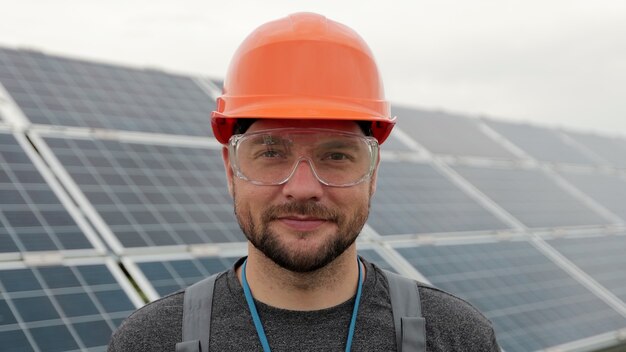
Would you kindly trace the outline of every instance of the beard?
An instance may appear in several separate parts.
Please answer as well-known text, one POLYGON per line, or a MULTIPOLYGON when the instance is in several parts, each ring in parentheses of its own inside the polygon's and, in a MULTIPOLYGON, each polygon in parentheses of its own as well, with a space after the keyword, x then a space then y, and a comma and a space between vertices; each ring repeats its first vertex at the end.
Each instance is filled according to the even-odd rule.
POLYGON ((268 258, 281 267, 293 272, 304 273, 312 272, 322 268, 329 264, 342 254, 354 243, 366 221, 369 213, 369 199, 364 205, 360 206, 351 214, 343 214, 339 211, 323 206, 313 201, 288 203, 279 205, 270 206, 261 213, 260 221, 256 224, 249 208, 241 209, 235 193, 235 214, 241 229, 249 241, 268 258), (293 236, 303 238, 310 236, 326 236, 327 238, 318 249, 292 250, 281 240, 279 234, 270 228, 271 222, 286 214, 293 215, 304 215, 322 219, 335 224, 337 228, 333 234, 318 234, 305 232, 297 233, 293 236))

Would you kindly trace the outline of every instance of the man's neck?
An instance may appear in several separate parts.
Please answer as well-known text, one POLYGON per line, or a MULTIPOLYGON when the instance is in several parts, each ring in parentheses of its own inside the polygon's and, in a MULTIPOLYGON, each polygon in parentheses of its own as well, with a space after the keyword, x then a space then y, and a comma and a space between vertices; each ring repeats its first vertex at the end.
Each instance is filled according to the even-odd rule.
MULTIPOLYGON (((278 308, 303 311, 324 309, 338 305, 353 297, 356 292, 358 280, 358 269, 356 257, 356 249, 354 245, 328 265, 316 271, 308 273, 298 273, 287 270, 279 266, 250 245, 246 271, 247 280, 254 298, 268 305, 278 308)), ((237 275, 241 283, 242 278, 241 274, 242 266, 237 269, 237 275)), ((364 280, 365 274, 364 268, 362 265, 362 280, 364 280)))

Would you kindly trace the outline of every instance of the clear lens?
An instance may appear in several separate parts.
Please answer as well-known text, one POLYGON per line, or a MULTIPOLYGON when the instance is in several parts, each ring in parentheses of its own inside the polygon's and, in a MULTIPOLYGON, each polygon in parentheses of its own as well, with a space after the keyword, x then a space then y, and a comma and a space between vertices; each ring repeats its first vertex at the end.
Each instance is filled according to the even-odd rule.
POLYGON ((300 162, 307 162, 320 182, 326 185, 343 187, 357 184, 366 180, 370 177, 374 169, 378 152, 378 144, 375 138, 354 134, 322 129, 299 129, 288 128, 262 131, 233 136, 230 140, 230 152, 233 169, 236 175, 253 183, 263 185, 278 185, 286 182, 291 176, 300 162))

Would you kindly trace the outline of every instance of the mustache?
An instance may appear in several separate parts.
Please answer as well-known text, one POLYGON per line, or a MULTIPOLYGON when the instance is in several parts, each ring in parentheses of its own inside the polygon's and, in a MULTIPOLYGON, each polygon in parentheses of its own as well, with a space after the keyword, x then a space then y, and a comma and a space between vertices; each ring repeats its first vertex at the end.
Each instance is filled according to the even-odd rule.
POLYGON ((340 217, 338 212, 314 202, 293 202, 283 204, 270 206, 263 214, 263 220, 267 222, 274 220, 287 215, 297 215, 308 216, 322 219, 333 222, 338 222, 340 217))

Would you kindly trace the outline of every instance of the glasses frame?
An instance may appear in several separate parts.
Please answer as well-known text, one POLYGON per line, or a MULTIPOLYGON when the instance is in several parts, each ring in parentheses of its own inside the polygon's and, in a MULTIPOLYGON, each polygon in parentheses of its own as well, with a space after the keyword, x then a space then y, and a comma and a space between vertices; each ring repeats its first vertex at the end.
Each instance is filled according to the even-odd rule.
POLYGON ((302 161, 308 162, 311 170, 316 179, 323 185, 333 187, 349 187, 357 185, 371 178, 378 162, 380 148, 377 139, 371 136, 366 136, 361 134, 341 131, 333 129, 313 128, 278 128, 262 130, 240 134, 232 135, 228 142, 228 150, 231 168, 234 175, 238 178, 259 186, 273 186, 282 185, 289 181, 302 161), (289 133, 309 134, 318 133, 347 136, 360 139, 369 147, 370 155, 370 165, 368 171, 363 177, 353 182, 345 184, 332 184, 322 179, 317 173, 315 169, 314 162, 308 157, 302 156, 295 161, 292 170, 284 179, 271 183, 252 180, 241 171, 239 164, 237 149, 241 142, 258 135, 267 134, 291 134, 289 133))

